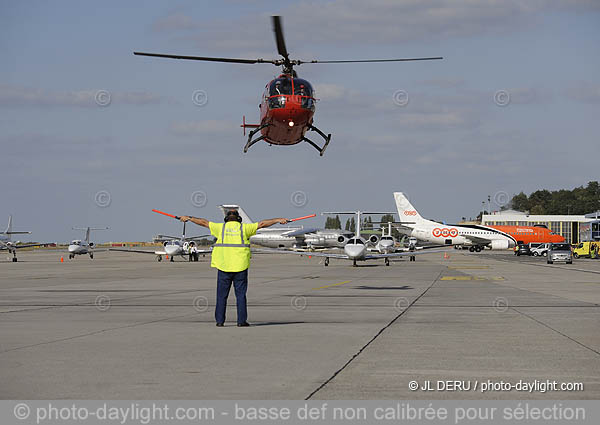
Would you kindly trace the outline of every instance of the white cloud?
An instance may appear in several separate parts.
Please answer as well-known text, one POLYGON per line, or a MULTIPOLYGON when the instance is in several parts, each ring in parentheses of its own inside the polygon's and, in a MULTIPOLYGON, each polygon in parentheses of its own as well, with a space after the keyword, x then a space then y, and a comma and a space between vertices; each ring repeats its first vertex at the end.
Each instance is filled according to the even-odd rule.
POLYGON ((198 121, 176 122, 171 124, 170 129, 171 133, 180 136, 210 135, 232 132, 232 129, 236 128, 236 125, 229 121, 221 120, 206 120, 202 121, 198 121))
POLYGON ((23 106, 46 107, 62 106, 69 107, 97 107, 104 102, 113 105, 118 104, 137 105, 158 104, 167 100, 163 97, 149 92, 111 92, 107 90, 91 89, 72 91, 52 91, 40 88, 24 87, 19 87, 7 85, 0 85, 0 106, 11 107, 23 106))
MULTIPOLYGON (((466 37, 487 34, 508 34, 521 29, 525 29, 536 19, 550 10, 561 8, 581 12, 598 7, 599 2, 592 0, 440 0, 334 0, 296 3, 276 12, 284 16, 284 29, 290 52, 297 52, 302 43, 338 45, 342 42, 353 45, 378 43, 389 45, 415 40, 438 39, 453 37, 466 37)), ((276 56, 272 37, 267 29, 270 25, 268 13, 257 13, 237 19, 202 21, 180 12, 172 13, 155 21, 152 27, 155 31, 166 33, 187 32, 185 39, 190 40, 203 47, 242 53, 246 50, 253 49, 274 51, 272 57, 276 56)))

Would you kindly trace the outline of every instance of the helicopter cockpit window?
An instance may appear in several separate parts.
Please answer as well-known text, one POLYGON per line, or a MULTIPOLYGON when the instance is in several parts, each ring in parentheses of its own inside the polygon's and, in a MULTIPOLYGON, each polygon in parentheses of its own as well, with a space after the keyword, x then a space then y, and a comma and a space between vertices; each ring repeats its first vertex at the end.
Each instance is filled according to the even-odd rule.
POLYGON ((313 92, 312 87, 308 81, 302 79, 296 78, 294 80, 294 93, 295 95, 306 96, 312 96, 313 92))
POLYGON ((288 78, 279 78, 272 81, 269 88, 269 92, 270 96, 285 95, 292 95, 292 81, 288 78))
POLYGON ((294 95, 302 96, 300 102, 302 108, 309 109, 313 109, 314 107, 313 91, 312 87, 308 81, 298 78, 294 78, 294 95))
POLYGON ((288 78, 279 78, 272 81, 269 86, 269 108, 273 109, 280 108, 284 108, 286 103, 286 95, 292 95, 292 81, 288 78))

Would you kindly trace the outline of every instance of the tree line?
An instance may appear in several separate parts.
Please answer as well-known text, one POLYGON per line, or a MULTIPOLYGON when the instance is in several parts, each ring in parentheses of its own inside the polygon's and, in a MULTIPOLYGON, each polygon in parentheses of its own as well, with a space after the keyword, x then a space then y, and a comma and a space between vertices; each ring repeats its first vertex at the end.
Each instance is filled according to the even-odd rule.
POLYGON ((533 192, 528 196, 523 192, 513 196, 508 205, 502 209, 512 209, 524 212, 528 212, 532 215, 565 215, 570 214, 581 215, 594 212, 600 210, 600 186, 598 181, 591 181, 585 186, 576 187, 572 190, 563 189, 554 191, 545 190, 540 190, 533 192))

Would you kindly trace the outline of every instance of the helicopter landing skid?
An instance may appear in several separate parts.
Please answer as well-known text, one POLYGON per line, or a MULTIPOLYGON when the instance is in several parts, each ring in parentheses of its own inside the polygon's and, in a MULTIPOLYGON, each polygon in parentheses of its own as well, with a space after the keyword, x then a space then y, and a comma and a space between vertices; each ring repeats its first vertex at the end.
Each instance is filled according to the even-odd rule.
POLYGON ((248 149, 255 144, 260 141, 264 139, 266 138, 264 137, 266 136, 262 135, 253 141, 252 138, 256 133, 265 128, 269 126, 269 124, 265 124, 260 126, 249 132, 248 139, 248 140, 243 150, 244 153, 247 153, 248 149))
POLYGON ((315 143, 309 139, 305 137, 302 138, 302 140, 307 142, 317 149, 321 155, 319 156, 323 156, 327 147, 330 142, 331 138, 331 134, 329 134, 325 135, 321 130, 314 126, 310 125, 309 129, 318 133, 325 141, 325 145, 321 148, 315 143))

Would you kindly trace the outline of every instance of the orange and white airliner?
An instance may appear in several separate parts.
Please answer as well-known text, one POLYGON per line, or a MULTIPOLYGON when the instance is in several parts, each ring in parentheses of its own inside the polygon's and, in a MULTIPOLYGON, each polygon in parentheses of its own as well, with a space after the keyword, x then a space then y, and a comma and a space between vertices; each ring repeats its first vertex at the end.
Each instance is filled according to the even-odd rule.
POLYGON ((437 244, 450 245, 459 245, 468 246, 470 251, 480 251, 486 247, 498 250, 512 248, 518 244, 534 242, 545 243, 563 243, 565 238, 552 232, 548 228, 537 226, 513 226, 491 225, 448 225, 424 219, 412 205, 403 193, 395 191, 394 196, 402 226, 397 227, 399 231, 409 236, 415 237, 420 240, 437 244))

